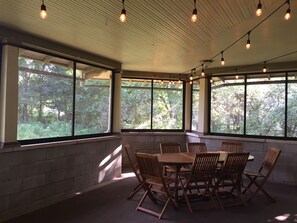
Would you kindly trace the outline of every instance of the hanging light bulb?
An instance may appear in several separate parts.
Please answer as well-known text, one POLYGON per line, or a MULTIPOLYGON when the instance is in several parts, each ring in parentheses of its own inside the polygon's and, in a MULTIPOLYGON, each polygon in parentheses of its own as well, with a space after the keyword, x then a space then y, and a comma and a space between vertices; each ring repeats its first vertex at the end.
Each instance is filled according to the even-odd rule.
POLYGON ((224 66, 225 65, 225 61, 223 55, 224 51, 221 51, 221 65, 224 66))
POLYGON ((213 83, 213 79, 211 77, 210 79, 210 83, 213 83))
POLYGON ((40 12, 40 16, 43 20, 44 19, 47 17, 46 7, 44 3, 44 0, 42 0, 41 10, 40 12))
POLYGON ((124 3, 125 5, 125 0, 122 0, 122 4, 123 6, 120 17, 120 21, 122 22, 126 22, 126 12, 125 7, 124 3))
POLYGON ((246 45, 246 49, 250 49, 251 45, 250 38, 250 33, 251 31, 248 32, 248 37, 246 45))
POLYGON ((192 13, 191 20, 192 22, 196 22, 197 20, 197 13, 196 4, 196 0, 194 0, 194 8, 192 13))
POLYGON ((266 73, 267 71, 266 65, 266 61, 264 61, 263 72, 266 73))
POLYGON ((203 78, 205 76, 204 65, 205 64, 202 64, 202 68, 201 75, 203 78))
POLYGON ((291 16, 290 12, 291 14, 290 6, 290 2, 291 1, 287 0, 288 8, 287 10, 284 18, 286 19, 284 20, 289 20, 291 16))
POLYGON ((257 6, 256 15, 257 16, 261 16, 262 14, 262 5, 260 0, 259 1, 259 2, 257 6))

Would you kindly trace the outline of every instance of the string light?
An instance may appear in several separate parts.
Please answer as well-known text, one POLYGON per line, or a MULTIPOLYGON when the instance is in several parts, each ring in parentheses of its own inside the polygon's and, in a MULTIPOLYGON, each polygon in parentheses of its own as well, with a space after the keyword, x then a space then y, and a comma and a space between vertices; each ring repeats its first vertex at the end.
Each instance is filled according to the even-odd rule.
POLYGON ((284 20, 289 20, 291 16, 290 13, 291 13, 290 4, 290 0, 287 0, 288 8, 287 10, 284 18, 286 19, 284 20))
POLYGON ((196 4, 196 0, 194 0, 194 8, 192 13, 191 20, 192 22, 196 22, 197 20, 197 11, 196 4))
POLYGON ((120 20, 122 22, 126 22, 126 15, 125 4, 125 0, 122 0, 122 3, 123 7, 121 11, 120 20))
POLYGON ((260 0, 259 1, 259 2, 257 6, 256 15, 257 16, 261 16, 262 14, 262 5, 260 0))
POLYGON ((44 0, 42 0, 41 10, 40 13, 40 17, 43 19, 47 18, 46 5, 45 7, 44 0))
POLYGON ((248 38, 246 44, 246 49, 250 49, 251 45, 250 39, 250 35, 251 31, 249 31, 247 35, 248 35, 248 38))
POLYGON ((203 78, 205 76, 204 65, 205 64, 202 64, 202 68, 201 75, 203 78))
POLYGON ((225 65, 225 61, 223 55, 224 51, 221 51, 221 65, 224 66, 225 65))
POLYGON ((266 73, 267 71, 266 65, 266 61, 264 61, 263 72, 266 73))

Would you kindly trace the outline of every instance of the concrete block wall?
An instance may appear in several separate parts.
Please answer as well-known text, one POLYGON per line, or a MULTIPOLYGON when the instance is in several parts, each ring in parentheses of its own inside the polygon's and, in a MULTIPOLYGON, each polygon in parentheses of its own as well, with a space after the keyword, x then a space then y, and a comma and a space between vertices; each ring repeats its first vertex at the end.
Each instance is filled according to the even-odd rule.
POLYGON ((282 150, 281 154, 277 163, 268 181, 290 185, 297 185, 297 142, 295 141, 276 140, 262 139, 254 139, 235 137, 208 136, 199 136, 192 134, 187 134, 187 141, 193 142, 198 141, 205 142, 207 146, 208 150, 219 150, 221 145, 222 141, 241 141, 244 145, 244 151, 248 152, 255 157, 254 161, 247 163, 247 168, 257 170, 260 166, 268 149, 273 146, 278 148, 282 150))
POLYGON ((75 195, 76 193, 85 191, 96 188, 101 184, 121 175, 122 154, 120 137, 107 137, 108 139, 97 141, 78 141, 75 143, 62 144, 47 146, 34 146, 34 148, 29 148, 5 149, 0 152, 0 222, 5 220, 31 211, 60 201, 75 195))
MULTIPOLYGON (((159 153, 160 151, 159 145, 162 142, 178 143, 181 145, 181 149, 182 151, 186 151, 185 142, 186 138, 184 133, 174 132, 170 133, 166 132, 162 133, 162 132, 149 133, 133 132, 134 133, 128 132, 130 133, 121 133, 123 148, 126 144, 130 144, 131 148, 137 152, 155 153, 159 153)), ((125 153, 123 149, 122 165, 124 169, 130 169, 129 162, 125 153)))

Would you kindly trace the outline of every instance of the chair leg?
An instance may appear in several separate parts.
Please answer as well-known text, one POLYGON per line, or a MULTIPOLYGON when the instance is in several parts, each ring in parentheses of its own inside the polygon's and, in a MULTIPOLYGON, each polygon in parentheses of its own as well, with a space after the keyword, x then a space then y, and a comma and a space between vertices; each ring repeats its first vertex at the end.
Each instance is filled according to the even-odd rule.
POLYGON ((250 197, 248 199, 249 202, 259 191, 263 192, 264 196, 265 194, 273 203, 277 202, 270 196, 272 195, 268 194, 269 193, 265 191, 262 186, 263 186, 264 182, 263 182, 260 184, 259 184, 255 181, 254 183, 257 188, 254 192, 252 191, 251 191, 252 193, 250 197))
POLYGON ((139 192, 142 188, 142 184, 139 183, 136 187, 132 188, 134 189, 132 190, 127 198, 129 200, 130 200, 134 197, 137 192, 138 194, 138 190, 139 192))

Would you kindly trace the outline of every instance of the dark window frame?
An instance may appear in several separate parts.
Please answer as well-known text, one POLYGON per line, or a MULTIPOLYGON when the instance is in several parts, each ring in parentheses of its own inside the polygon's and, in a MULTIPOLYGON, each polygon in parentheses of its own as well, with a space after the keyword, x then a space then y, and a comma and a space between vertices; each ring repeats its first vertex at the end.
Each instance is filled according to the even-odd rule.
POLYGON ((114 97, 115 81, 115 77, 116 73, 115 69, 111 69, 110 67, 94 64, 96 63, 89 62, 83 61, 85 60, 74 59, 70 56, 66 56, 44 51, 45 50, 36 49, 29 47, 22 46, 16 45, 12 45, 22 49, 29 50, 35 52, 62 59, 68 60, 73 62, 73 98, 72 102, 73 104, 72 111, 71 136, 54 137, 46 138, 31 139, 19 140, 17 141, 22 145, 44 143, 57 142, 71 140, 85 139, 89 138, 109 136, 113 134, 113 125, 114 97), (76 82, 76 63, 81 63, 87 65, 108 70, 110 70, 112 74, 111 81, 111 92, 110 99, 111 97, 110 112, 110 117, 109 115, 110 123, 110 132, 104 133, 100 133, 80 135, 74 135, 75 129, 74 131, 75 125, 75 104, 76 82))
MULTIPOLYGON (((150 86, 151 92, 151 104, 150 108, 151 114, 150 129, 126 129, 122 128, 121 131, 122 132, 184 132, 185 126, 185 92, 186 82, 184 81, 182 81, 182 128, 180 129, 153 129, 153 106, 154 86, 154 81, 157 80, 162 80, 160 79, 162 78, 148 78, 130 77, 126 76, 121 78, 124 79, 145 80, 150 81, 151 87, 150 86)), ((162 79, 163 81, 171 81, 173 80, 167 79, 162 79)), ((121 84, 121 88, 122 90, 122 86, 121 84)), ((177 81, 179 80, 174 80, 177 81)))
MULTIPOLYGON (((244 76, 244 80, 243 84, 244 86, 244 129, 243 134, 238 134, 220 133, 212 132, 210 131, 211 121, 211 99, 212 89, 210 81, 211 78, 216 77, 222 77, 235 76, 234 74, 230 74, 214 75, 207 77, 208 81, 208 101, 207 99, 208 105, 208 118, 209 116, 208 123, 208 135, 227 136, 235 137, 256 138, 264 139, 289 140, 297 141, 297 137, 288 137, 287 135, 288 121, 288 83, 296 83, 297 85, 297 80, 289 80, 288 78, 291 73, 296 73, 297 71, 297 70, 288 70, 286 71, 277 71, 267 72, 263 74, 263 72, 254 72, 242 74, 240 74, 240 76, 244 76), (284 74, 285 80, 275 81, 274 81, 270 84, 280 83, 284 83, 285 85, 285 114, 284 121, 285 125, 284 130, 284 136, 275 136, 255 135, 251 135, 246 133, 246 122, 247 122, 246 118, 247 108, 246 110, 247 98, 247 85, 263 84, 263 81, 258 83, 256 82, 248 82, 248 77, 255 75, 265 75, 269 75, 270 74, 284 74)), ((269 84, 269 81, 266 82, 269 84)))

